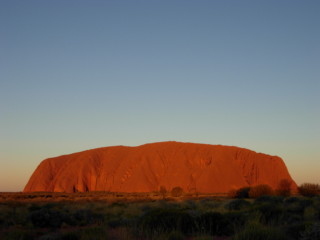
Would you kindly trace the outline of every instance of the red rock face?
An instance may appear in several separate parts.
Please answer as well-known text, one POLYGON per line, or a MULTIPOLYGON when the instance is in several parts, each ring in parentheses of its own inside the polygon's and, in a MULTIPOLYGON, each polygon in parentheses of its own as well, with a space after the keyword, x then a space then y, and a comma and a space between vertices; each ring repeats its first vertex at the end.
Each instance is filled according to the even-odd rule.
POLYGON ((292 180, 284 163, 280 157, 268 155, 237 147, 216 145, 173 142, 162 142, 143 145, 136 147, 117 146, 101 148, 48 159, 41 162, 31 177, 23 192, 47 191, 52 192, 74 192, 97 191, 126 192, 145 192, 158 191, 163 185, 168 191, 177 186, 182 187, 185 192, 220 193, 225 193, 232 189, 260 184, 268 184, 275 189, 283 178, 292 182, 292 188, 296 190, 296 183, 292 180))

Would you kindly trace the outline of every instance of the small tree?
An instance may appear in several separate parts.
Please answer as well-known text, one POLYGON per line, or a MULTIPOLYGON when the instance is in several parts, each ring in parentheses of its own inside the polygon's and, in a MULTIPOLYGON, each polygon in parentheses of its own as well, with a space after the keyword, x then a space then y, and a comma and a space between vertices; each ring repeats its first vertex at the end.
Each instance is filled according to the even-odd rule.
POLYGON ((252 186, 249 192, 249 197, 254 198, 256 198, 262 196, 269 195, 273 195, 273 190, 269 185, 265 184, 260 184, 262 185, 258 185, 253 187, 252 186))
POLYGON ((276 190, 277 195, 284 196, 290 196, 291 192, 291 188, 292 182, 287 179, 282 179, 279 183, 278 188, 276 190))
POLYGON ((177 186, 178 187, 174 187, 171 191, 171 195, 174 197, 180 197, 182 195, 183 191, 183 189, 181 187, 177 186))
POLYGON ((249 187, 243 187, 237 190, 237 196, 235 197, 240 198, 249 198, 249 193, 251 188, 249 187))
POLYGON ((164 186, 160 186, 160 194, 162 195, 163 199, 165 199, 167 192, 166 188, 164 186))
POLYGON ((235 189, 231 189, 227 194, 228 197, 232 198, 236 198, 237 196, 237 190, 235 189))
POLYGON ((316 195, 320 194, 320 188, 319 184, 305 183, 301 185, 300 185, 298 189, 299 193, 303 196, 310 197, 316 196, 316 195))
POLYGON ((245 198, 249 198, 249 195, 250 187, 244 187, 237 189, 233 189, 228 192, 228 196, 232 198, 238 198, 240 199, 245 198))

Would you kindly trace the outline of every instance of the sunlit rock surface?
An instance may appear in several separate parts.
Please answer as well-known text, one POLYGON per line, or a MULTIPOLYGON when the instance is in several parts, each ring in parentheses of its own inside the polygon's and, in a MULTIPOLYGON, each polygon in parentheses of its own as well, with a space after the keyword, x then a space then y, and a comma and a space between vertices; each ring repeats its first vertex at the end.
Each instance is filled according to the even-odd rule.
POLYGON ((98 191, 125 192, 147 192, 158 191, 162 185, 168 190, 179 185, 186 192, 217 193, 224 193, 236 188, 261 184, 267 184, 276 189, 281 179, 286 179, 292 182, 292 189, 296 188, 296 184, 292 179, 283 161, 280 157, 267 155, 238 147, 176 142, 161 142, 142 145, 137 147, 117 146, 94 149, 47 159, 41 162, 25 187, 24 192, 44 191, 49 192, 75 192, 98 191))

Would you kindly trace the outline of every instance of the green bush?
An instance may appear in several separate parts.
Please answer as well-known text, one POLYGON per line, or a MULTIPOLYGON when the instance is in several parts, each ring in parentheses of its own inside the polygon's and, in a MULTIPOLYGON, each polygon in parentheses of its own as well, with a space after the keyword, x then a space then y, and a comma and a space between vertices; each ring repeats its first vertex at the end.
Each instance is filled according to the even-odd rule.
POLYGON ((281 220, 284 210, 281 206, 275 205, 271 203, 264 203, 266 204, 259 205, 257 208, 261 215, 261 219, 263 223, 270 224, 277 224, 282 221, 281 220))
POLYGON ((195 229, 195 223, 193 218, 186 212, 182 210, 176 209, 154 209, 141 216, 140 221, 139 219, 138 226, 142 232, 153 232, 160 231, 167 232, 176 231, 180 231, 185 234, 190 233, 195 229))
POLYGON ((220 213, 218 212, 206 212, 199 217, 196 222, 198 227, 198 231, 203 233, 207 233, 213 235, 223 235, 224 231, 223 230, 224 226, 226 223, 224 216, 220 213))
POLYGON ((297 224, 302 222, 303 220, 303 216, 295 213, 290 213, 292 212, 285 211, 282 215, 281 220, 283 224, 288 225, 297 224))
POLYGON ((68 220, 71 225, 84 226, 96 223, 99 223, 104 221, 104 216, 101 214, 93 212, 91 209, 80 209, 76 211, 71 215, 71 219, 68 219, 68 220))
POLYGON ((251 223, 246 226, 243 231, 237 233, 232 239, 233 240, 283 240, 287 238, 284 235, 280 230, 273 228, 265 226, 255 223, 256 224, 251 223))
POLYGON ((62 213, 59 211, 51 209, 45 208, 41 208, 41 209, 31 212, 29 216, 32 223, 34 227, 39 228, 54 228, 54 229, 58 228, 62 225, 64 217, 62 213))
POLYGON ((194 240, 212 240, 213 239, 212 236, 208 235, 200 235, 202 236, 197 236, 192 239, 194 240))
POLYGON ((320 238, 320 222, 317 222, 315 223, 305 231, 301 234, 301 238, 299 239, 304 240, 319 240, 320 238))
POLYGON ((286 198, 284 201, 285 204, 290 205, 288 204, 293 204, 298 202, 301 200, 297 197, 288 197, 290 198, 286 198))
POLYGON ((229 190, 228 196, 232 198, 238 198, 240 199, 245 198, 249 198, 249 195, 250 187, 245 187, 238 189, 234 189, 230 191, 229 190))
POLYGON ((101 227, 89 227, 81 230, 79 236, 80 234, 80 236, 79 240, 103 240, 107 239, 107 233, 105 228, 101 227))
POLYGON ((249 198, 249 193, 251 188, 249 187, 245 187, 238 189, 236 193, 236 198, 249 198))
MULTIPOLYGON (((62 240, 78 240, 80 239, 78 234, 75 232, 69 232, 62 234, 61 239, 62 240)), ((97 240, 99 239, 93 238, 97 240)))
POLYGON ((242 199, 238 199, 231 201, 225 205, 225 208, 229 210, 240 210, 246 208, 247 208, 251 205, 250 202, 247 201, 242 199))
POLYGON ((311 206, 313 202, 309 199, 300 199, 296 202, 294 202, 290 204, 286 204, 286 211, 290 213, 295 214, 302 216, 303 216, 306 207, 307 207, 311 206))
POLYGON ((62 240, 62 235, 58 233, 54 232, 56 233, 48 233, 44 235, 43 235, 39 238, 37 239, 40 240, 62 240))
POLYGON ((305 224, 301 222, 302 223, 298 223, 287 225, 284 228, 285 235, 286 235, 288 240, 299 240, 301 235, 302 234, 300 233, 305 231, 305 224))
MULTIPOLYGON (((2 235, 4 236, 2 236, 4 240, 31 240, 35 239, 34 233, 31 232, 26 229, 15 228, 11 228, 2 235)), ((0 236, 1 238, 1 234, 0 236)))
POLYGON ((236 232, 243 228, 248 220, 248 217, 251 215, 248 215, 248 212, 228 212, 223 215, 225 219, 225 221, 221 230, 222 234, 222 235, 229 236, 233 235, 236 232))
POLYGON ((281 196, 277 196, 263 195, 265 196, 261 196, 255 199, 254 203, 257 204, 264 203, 279 204, 283 203, 283 198, 281 196))
POLYGON ((174 232, 170 232, 168 236, 168 240, 184 240, 185 238, 183 234, 181 232, 177 231, 172 231, 174 232))

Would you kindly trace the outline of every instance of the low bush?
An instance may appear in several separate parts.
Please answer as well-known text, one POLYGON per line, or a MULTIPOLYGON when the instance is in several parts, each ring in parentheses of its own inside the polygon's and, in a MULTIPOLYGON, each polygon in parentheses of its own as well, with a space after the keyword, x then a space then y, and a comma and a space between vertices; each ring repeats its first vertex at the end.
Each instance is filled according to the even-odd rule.
POLYGON ((253 187, 252 186, 249 192, 249 197, 252 198, 257 198, 263 196, 269 195, 273 195, 274 194, 273 190, 270 186, 265 184, 260 184, 262 185, 258 185, 253 187))
POLYGON ((308 197, 312 197, 316 196, 320 194, 320 186, 319 184, 305 183, 301 185, 298 188, 299 193, 303 196, 308 197))
POLYGON ((174 197, 178 197, 182 196, 183 192, 183 189, 180 187, 174 187, 171 191, 171 195, 174 197))
POLYGON ((283 203, 283 198, 280 196, 276 196, 264 195, 262 196, 261 196, 255 199, 254 203, 256 204, 265 203, 279 204, 283 203))
POLYGON ((296 202, 294 202, 290 204, 286 204, 286 211, 290 213, 296 214, 302 216, 303 216, 305 209, 305 208, 310 206, 314 203, 309 199, 300 199, 296 202))
POLYGON ((291 188, 292 182, 287 179, 282 179, 279 183, 277 188, 276 190, 276 194, 280 196, 284 196, 286 197, 291 195, 291 188))
POLYGON ((182 232, 176 231, 172 231, 174 232, 171 232, 168 234, 168 238, 166 239, 171 240, 184 240, 185 238, 184 234, 180 233, 182 232))
POLYGON ((138 226, 142 232, 149 232, 163 231, 167 232, 176 231, 180 231, 185 234, 191 233, 195 228, 195 223, 193 218, 186 212, 182 210, 176 209, 154 209, 141 216, 139 221, 138 226))
POLYGON ((249 198, 249 195, 250 187, 242 187, 244 188, 236 189, 231 189, 233 190, 229 191, 228 196, 232 198, 238 198, 240 199, 245 198, 249 198))
POLYGON ((301 200, 297 197, 288 197, 290 198, 286 198, 284 201, 285 204, 293 204, 298 202, 301 200))
POLYGON ((256 223, 254 224, 248 224, 243 231, 240 232, 235 235, 232 239, 233 240, 281 240, 286 239, 286 238, 283 233, 279 230, 275 228, 264 226, 256 223))
MULTIPOLYGON (((4 234, 1 239, 10 240, 31 240, 35 239, 35 235, 31 231, 24 229, 17 228, 13 228, 8 230, 4 233, 4 234)), ((0 236, 1 238, 1 234, 0 236)))
POLYGON ((78 239, 81 240, 103 240, 108 239, 107 237, 107 233, 105 228, 101 227, 100 227, 94 226, 96 227, 90 227, 82 229, 79 233, 80 238, 78 239))
POLYGON ((62 225, 64 217, 62 213, 59 211, 51 209, 45 208, 41 208, 41 209, 31 212, 29 216, 32 223, 34 227, 39 228, 54 228, 54 229, 58 228, 62 225))
POLYGON ((308 228, 301 234, 301 238, 299 239, 304 240, 319 240, 320 238, 320 222, 317 222, 312 225, 312 226, 308 228))
POLYGON ((242 199, 237 199, 232 201, 231 201, 226 204, 225 207, 226 209, 231 210, 239 210, 250 207, 251 203, 247 201, 242 199))
POLYGON ((163 199, 165 199, 165 198, 167 194, 167 190, 164 186, 160 186, 160 188, 159 192, 163 199))
POLYGON ((275 205, 271 203, 266 203, 258 206, 257 209, 260 212, 261 216, 261 221, 266 224, 272 225, 276 224, 281 223, 281 218, 284 212, 284 210, 281 206, 275 205))
POLYGON ((83 226, 92 224, 96 223, 100 223, 104 221, 104 216, 101 214, 93 212, 91 209, 80 209, 76 211, 71 215, 71 220, 69 217, 67 223, 68 223, 72 225, 83 226))
POLYGON ((293 213, 286 211, 285 211, 282 216, 281 219, 282 223, 286 225, 291 225, 301 223, 303 220, 303 216, 299 215, 300 214, 293 213))
MULTIPOLYGON (((42 235, 42 236, 37 239, 39 240, 62 240, 62 235, 58 233, 48 233, 44 235, 42 235)), ((67 233, 64 235, 68 235, 67 233)), ((75 240, 77 240, 76 238, 75 240)))
POLYGON ((225 218, 221 213, 217 212, 206 212, 199 217, 196 222, 197 224, 197 229, 199 232, 206 233, 213 235, 223 235, 224 232, 223 229, 225 226, 226 222, 225 218))
POLYGON ((284 232, 287 237, 286 239, 291 240, 300 240, 301 233, 305 231, 305 224, 301 222, 299 223, 298 223, 287 225, 284 228, 284 232))
POLYGON ((225 221, 223 224, 222 230, 222 235, 229 236, 233 235, 234 233, 238 231, 244 227, 248 220, 249 214, 248 212, 228 212, 224 214, 223 214, 225 221))

